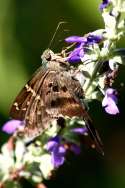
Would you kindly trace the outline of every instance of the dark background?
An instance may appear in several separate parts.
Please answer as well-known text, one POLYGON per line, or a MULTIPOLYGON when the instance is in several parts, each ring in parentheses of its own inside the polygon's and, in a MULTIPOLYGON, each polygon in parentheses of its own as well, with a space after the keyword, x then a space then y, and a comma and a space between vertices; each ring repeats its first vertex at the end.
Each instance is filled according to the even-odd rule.
MULTIPOLYGON (((8 113, 11 103, 19 91, 35 70, 40 66, 41 62, 40 57, 43 51, 47 48, 56 29, 57 25, 60 21, 65 21, 68 23, 61 26, 57 33, 56 37, 51 46, 51 49, 58 53, 66 45, 63 41, 66 36, 75 35, 82 35, 100 28, 103 28, 103 21, 101 15, 98 10, 98 8, 100 1, 88 0, 45 0, 47 1, 40 0, 34 1, 36 0, 0 0, 0 124, 2 128, 3 123, 9 119, 8 113), (68 32, 64 30, 69 30, 68 32)), ((117 116, 111 116, 106 114, 103 110, 101 104, 95 101, 91 103, 90 112, 95 125, 101 134, 105 149, 105 155, 103 156, 91 149, 83 150, 80 156, 70 155, 64 166, 60 168, 51 181, 46 181, 47 188, 56 187, 60 188, 65 187, 80 188, 84 187, 103 188, 103 187, 110 188, 125 188, 125 122, 124 124, 125 116, 125 88, 120 86, 120 82, 125 82, 125 68, 121 66, 121 70, 116 83, 116 87, 118 87, 119 93, 119 105, 121 113, 117 116)), ((0 142, 3 143, 6 139, 6 135, 1 132, 0 137, 0 142)), ((124 39, 117 45, 124 47, 125 40, 124 39)))

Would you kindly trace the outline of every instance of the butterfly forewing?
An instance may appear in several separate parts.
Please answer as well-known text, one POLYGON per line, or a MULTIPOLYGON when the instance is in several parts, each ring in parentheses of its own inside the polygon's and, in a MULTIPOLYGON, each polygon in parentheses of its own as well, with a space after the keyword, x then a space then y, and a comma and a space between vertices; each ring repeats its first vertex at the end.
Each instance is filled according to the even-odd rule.
POLYGON ((24 120, 25 117, 29 108, 32 106, 32 102, 36 97, 37 91, 39 87, 40 81, 41 83, 43 79, 45 74, 46 74, 46 71, 44 70, 40 67, 33 76, 32 79, 27 82, 27 83, 20 92, 13 103, 13 104, 10 110, 10 116, 15 119, 24 120))

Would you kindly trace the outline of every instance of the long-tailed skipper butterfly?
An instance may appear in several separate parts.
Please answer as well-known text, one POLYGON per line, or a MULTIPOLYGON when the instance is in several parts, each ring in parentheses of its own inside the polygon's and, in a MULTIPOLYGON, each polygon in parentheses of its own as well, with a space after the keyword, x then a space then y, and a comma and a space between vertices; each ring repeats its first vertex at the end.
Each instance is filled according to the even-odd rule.
POLYGON ((100 140, 99 136, 97 132, 93 126, 90 118, 86 110, 84 103, 80 100, 84 98, 84 93, 79 81, 75 77, 73 73, 73 69, 71 72, 70 64, 65 61, 63 57, 53 53, 52 51, 48 49, 43 53, 42 58, 42 66, 37 70, 33 76, 24 87, 16 98, 11 108, 10 112, 10 116, 15 119, 21 120, 25 122, 24 134, 31 138, 36 136, 44 131, 50 125, 53 120, 58 120, 60 116, 67 116, 71 117, 76 116, 84 119, 86 126, 96 148, 103 154, 102 144, 100 140))

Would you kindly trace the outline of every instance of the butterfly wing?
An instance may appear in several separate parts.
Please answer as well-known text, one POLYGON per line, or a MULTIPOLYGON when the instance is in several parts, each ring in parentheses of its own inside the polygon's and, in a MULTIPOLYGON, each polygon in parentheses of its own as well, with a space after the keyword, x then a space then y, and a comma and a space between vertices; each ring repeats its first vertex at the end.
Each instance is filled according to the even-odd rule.
POLYGON ((26 115, 27 114, 29 110, 32 105, 32 103, 37 96, 38 99, 38 92, 39 88, 43 81, 45 77, 48 72, 46 72, 41 66, 34 74, 32 77, 23 88, 18 95, 13 103, 13 105, 11 107, 10 112, 10 116, 15 119, 24 120, 26 115))
POLYGON ((25 127, 25 134, 26 134, 31 137, 37 135, 38 133, 42 133, 43 129, 47 128, 53 119, 57 119, 61 115, 65 116, 66 115, 70 117, 76 116, 81 117, 83 116, 83 110, 81 107, 70 93, 66 86, 65 74, 58 71, 53 71, 48 69, 46 70, 41 67, 37 71, 33 76, 31 80, 26 84, 17 97, 14 102, 12 106, 10 111, 10 115, 12 118, 20 120, 25 121, 26 126, 25 127))
POLYGON ((42 89, 44 93, 42 98, 45 103, 45 109, 48 116, 52 118, 58 118, 60 115, 67 116, 71 117, 76 116, 84 119, 86 123, 86 126, 91 137, 97 150, 103 154, 102 144, 101 140, 97 131, 94 127, 90 118, 86 110, 84 103, 79 99, 83 99, 84 94, 81 86, 78 80, 77 80, 68 73, 64 71, 62 72, 55 72, 51 71, 47 76, 42 86, 43 88, 43 89, 42 89), (44 90, 45 87, 49 90, 44 90))
POLYGON ((89 121, 91 121, 87 113, 86 112, 84 104, 81 102, 80 98, 83 97, 83 91, 78 81, 71 76, 67 72, 63 71, 61 72, 53 70, 46 70, 40 67, 29 82, 26 84, 17 97, 12 106, 10 112, 10 116, 15 119, 24 120, 26 125, 25 128, 25 133, 28 137, 32 138, 39 134, 48 127, 52 120, 58 119, 60 115, 72 117, 74 116, 83 117, 87 123, 87 127, 90 134, 96 146, 101 150, 102 146, 97 132, 89 121))
POLYGON ((43 127, 41 125, 41 117, 38 116, 44 115, 43 114, 43 109, 44 107, 42 97, 40 96, 41 90, 41 85, 43 84, 44 80, 49 73, 49 69, 48 71, 44 69, 42 68, 44 67, 40 67, 31 78, 20 92, 16 98, 10 110, 10 115, 13 119, 17 119, 23 121, 25 121, 26 126, 25 131, 27 135, 31 137, 37 135, 38 135, 39 132, 42 132, 43 127), (41 111, 42 113, 40 113, 41 111))
MULTIPOLYGON (((93 141, 93 143, 92 147, 94 147, 95 146, 97 150, 101 153, 102 153, 102 155, 104 154, 103 149, 103 145, 100 137, 98 132, 94 127, 92 123, 92 121, 86 110, 86 109, 85 105, 83 101, 84 101, 83 97, 84 96, 82 87, 81 86, 78 80, 77 81, 74 77, 70 76, 67 76, 67 72, 63 77, 61 75, 62 81, 63 85, 64 84, 66 83, 66 87, 67 87, 69 94, 70 92, 70 97, 71 97, 75 100, 75 104, 78 106, 78 110, 76 107, 76 111, 79 110, 79 113, 76 115, 80 117, 82 116, 86 124, 86 126, 91 137, 93 141), (82 98, 83 100, 81 100, 82 98)), ((71 105, 71 112, 73 108, 72 107, 71 105)), ((69 110, 70 112, 70 109, 69 110)))

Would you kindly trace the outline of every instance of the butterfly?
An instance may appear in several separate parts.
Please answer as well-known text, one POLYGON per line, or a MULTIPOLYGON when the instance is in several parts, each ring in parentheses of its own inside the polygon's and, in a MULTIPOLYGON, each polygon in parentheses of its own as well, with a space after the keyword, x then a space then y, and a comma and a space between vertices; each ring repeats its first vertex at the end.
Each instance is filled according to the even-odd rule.
POLYGON ((94 127, 85 107, 84 102, 81 102, 84 97, 84 92, 79 82, 74 75, 75 70, 72 70, 70 64, 63 59, 62 55, 55 54, 49 49, 44 51, 41 57, 42 59, 42 66, 36 71, 32 77, 23 88, 18 95, 15 100, 10 110, 10 115, 13 119, 17 119, 25 122, 25 127, 24 134, 31 138, 36 136, 46 130, 49 126, 53 120, 59 120, 60 116, 67 116, 71 118, 75 116, 78 117, 83 118, 86 123, 86 126, 95 146, 96 146, 101 153, 103 153, 103 150, 101 141, 97 131, 94 127))

